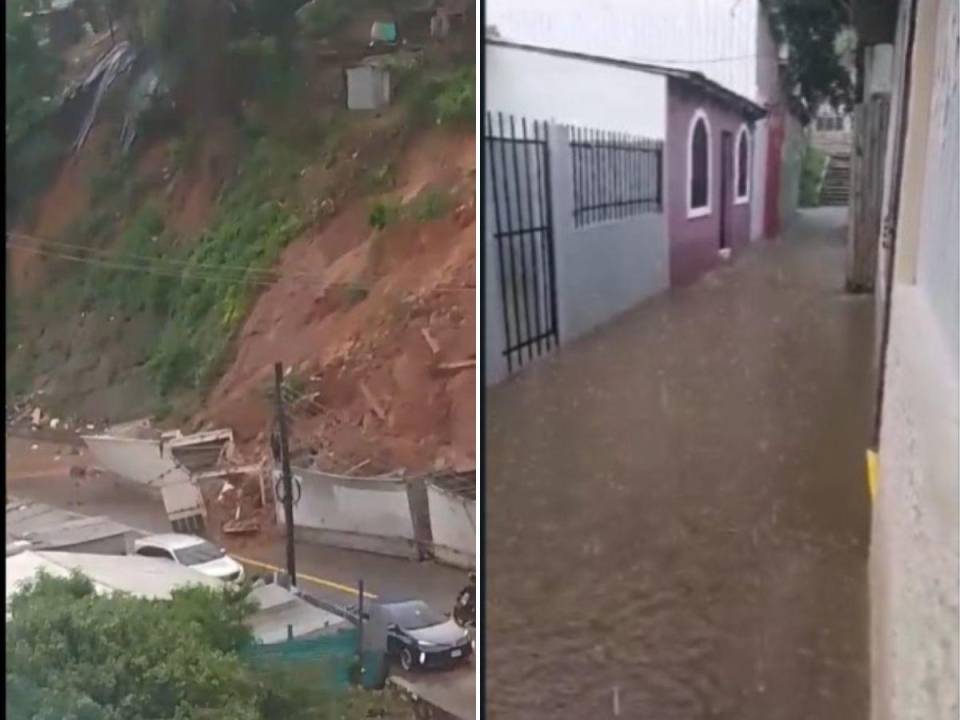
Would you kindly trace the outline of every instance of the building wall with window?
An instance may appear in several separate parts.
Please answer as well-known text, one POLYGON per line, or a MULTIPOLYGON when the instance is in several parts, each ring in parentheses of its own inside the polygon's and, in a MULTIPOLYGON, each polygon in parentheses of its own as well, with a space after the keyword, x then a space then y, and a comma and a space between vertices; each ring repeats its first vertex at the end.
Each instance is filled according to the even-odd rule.
POLYGON ((755 144, 754 130, 742 113, 677 79, 668 81, 668 128, 665 154, 666 174, 666 210, 670 240, 670 277, 672 285, 686 285, 719 262, 722 248, 728 248, 733 255, 750 242, 751 208, 753 188, 752 156, 755 144), (698 126, 701 122, 706 131, 706 156, 702 157, 698 126), (729 137, 729 153, 727 162, 722 161, 723 135, 729 137))

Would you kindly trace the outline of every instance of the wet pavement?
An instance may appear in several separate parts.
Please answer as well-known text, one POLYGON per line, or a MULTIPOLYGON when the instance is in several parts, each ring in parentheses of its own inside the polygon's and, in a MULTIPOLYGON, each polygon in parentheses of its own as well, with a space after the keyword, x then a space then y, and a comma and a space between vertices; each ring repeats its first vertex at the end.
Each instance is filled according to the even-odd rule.
POLYGON ((868 711, 867 568, 869 509, 864 462, 873 404, 873 300, 843 295, 844 209, 803 212, 784 241, 756 246, 691 287, 663 294, 488 392, 485 462, 485 651, 487 716, 496 720, 616 717, 662 720, 865 720, 868 711))
MULTIPOLYGON (((158 490, 107 475, 69 478, 70 463, 82 463, 86 455, 72 456, 66 446, 14 438, 7 436, 6 489, 10 496, 41 503, 87 515, 104 515, 116 521, 147 532, 170 532, 170 525, 158 490)), ((451 611, 456 596, 468 579, 466 571, 429 562, 419 562, 302 542, 296 542, 297 567, 304 590, 314 596, 332 603, 349 604, 355 602, 356 594, 337 587, 355 588, 359 579, 364 579, 366 591, 383 597, 422 598, 442 612, 451 611)), ((285 567, 285 540, 278 530, 268 536, 264 533, 244 543, 241 550, 230 550, 240 557, 276 567, 285 567)), ((249 565, 250 573, 264 572, 264 567, 249 565)))

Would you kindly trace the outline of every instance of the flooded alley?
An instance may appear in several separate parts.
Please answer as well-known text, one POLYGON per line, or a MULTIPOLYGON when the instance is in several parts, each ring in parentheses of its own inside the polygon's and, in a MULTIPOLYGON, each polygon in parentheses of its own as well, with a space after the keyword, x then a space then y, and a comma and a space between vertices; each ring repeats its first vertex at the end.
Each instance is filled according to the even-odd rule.
POLYGON ((485 498, 486 700, 488 716, 497 720, 616 717, 658 720, 864 720, 869 694, 867 561, 870 508, 863 460, 872 421, 874 325, 872 299, 844 295, 844 208, 803 211, 782 242, 757 245, 687 288, 668 291, 487 392, 485 498))

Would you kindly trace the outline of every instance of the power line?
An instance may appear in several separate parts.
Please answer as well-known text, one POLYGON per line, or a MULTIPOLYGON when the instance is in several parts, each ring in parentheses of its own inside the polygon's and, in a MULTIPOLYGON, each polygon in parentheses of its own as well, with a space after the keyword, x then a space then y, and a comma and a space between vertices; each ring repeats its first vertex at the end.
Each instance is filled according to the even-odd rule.
MULTIPOLYGON (((275 270, 264 268, 257 268, 234 265, 221 265, 209 263, 201 263, 173 258, 161 258, 131 253, 126 253, 124 259, 145 261, 157 264, 166 264, 218 271, 225 270, 248 273, 257 273, 279 277, 303 277, 319 281, 320 276, 315 273, 293 271, 282 274, 275 270)), ((97 254, 109 258, 114 257, 109 251, 97 248, 92 248, 83 244, 49 239, 18 232, 7 232, 9 238, 21 239, 47 245, 97 254)), ((25 247, 19 244, 18 248, 25 247)))
MULTIPOLYGON (((13 242, 6 246, 33 254, 56 258, 82 264, 106 268, 180 279, 203 280, 213 282, 240 282, 267 288, 272 287, 276 281, 286 276, 277 273, 271 281, 264 278, 233 276, 226 274, 215 274, 210 270, 203 272, 192 272, 189 266, 178 270, 172 268, 156 267, 140 264, 133 264, 93 257, 87 257, 22 245, 13 242)), ((305 284, 323 285, 323 281, 317 276, 313 276, 312 283, 305 278, 298 279, 305 284)), ((156 265, 155 259, 150 260, 156 265)), ((212 268, 217 266, 207 266, 212 268)))

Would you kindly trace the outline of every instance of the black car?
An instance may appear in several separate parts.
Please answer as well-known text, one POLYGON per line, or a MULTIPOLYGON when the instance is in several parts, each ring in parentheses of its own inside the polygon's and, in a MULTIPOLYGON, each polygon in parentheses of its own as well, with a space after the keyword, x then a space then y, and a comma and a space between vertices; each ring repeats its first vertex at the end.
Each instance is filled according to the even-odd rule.
POLYGON ((387 624, 387 652, 390 657, 398 659, 403 670, 422 669, 436 669, 450 667, 465 661, 472 655, 473 647, 470 635, 452 619, 438 612, 419 599, 394 602, 381 603, 379 607, 387 624))

